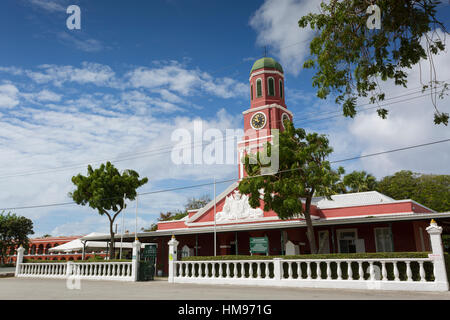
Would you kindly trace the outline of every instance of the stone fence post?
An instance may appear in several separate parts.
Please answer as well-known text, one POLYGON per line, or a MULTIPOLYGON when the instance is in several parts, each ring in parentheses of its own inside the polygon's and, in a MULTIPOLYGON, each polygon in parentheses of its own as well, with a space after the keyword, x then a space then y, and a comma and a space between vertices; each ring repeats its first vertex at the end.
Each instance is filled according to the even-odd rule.
POLYGON ((282 266, 282 258, 275 258, 273 259, 274 263, 274 279, 277 280, 281 280, 282 278, 282 271, 283 273, 282 266))
POLYGON ((174 282, 175 272, 175 263, 173 262, 177 261, 177 249, 179 242, 176 240, 174 234, 171 239, 168 243, 169 247, 169 275, 168 280, 169 284, 174 282))
POLYGON ((71 261, 67 261, 66 266, 66 275, 68 279, 73 274, 75 274, 73 266, 73 262, 71 261))
POLYGON ((23 262, 24 253, 25 249, 21 245, 17 250, 16 264, 15 273, 16 278, 20 273, 21 265, 23 262))
POLYGON ((141 244, 137 238, 136 238, 134 242, 133 241, 132 256, 132 271, 133 281, 135 281, 135 283, 138 279, 139 265, 140 255, 141 244))
POLYGON ((435 280, 436 286, 448 292, 449 288, 445 263, 443 247, 441 235, 442 231, 442 227, 438 226, 434 219, 430 221, 430 226, 425 229, 429 234, 431 243, 432 253, 428 256, 433 259, 434 273, 435 280))

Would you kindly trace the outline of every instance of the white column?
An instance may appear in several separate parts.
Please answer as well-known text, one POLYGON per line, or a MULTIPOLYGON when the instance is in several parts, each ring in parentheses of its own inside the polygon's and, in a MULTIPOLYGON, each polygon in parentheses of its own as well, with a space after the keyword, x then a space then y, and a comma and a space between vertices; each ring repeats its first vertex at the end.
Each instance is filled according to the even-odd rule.
POLYGON ((175 266, 174 262, 177 261, 177 249, 179 242, 176 240, 174 234, 171 239, 168 243, 169 247, 169 273, 168 282, 173 284, 174 280, 175 266))
POLYGON ((73 262, 69 261, 67 263, 66 274, 67 278, 68 277, 72 275, 72 263, 73 262))
POLYGON ((440 289, 444 291, 448 291, 449 287, 448 283, 445 263, 444 258, 443 246, 441 236, 442 231, 442 227, 438 226, 434 219, 430 221, 430 226, 426 228, 426 229, 429 234, 431 242, 432 252, 433 253, 428 256, 433 259, 434 271, 435 282, 436 286, 440 289))
POLYGON ((137 281, 138 277, 139 263, 140 254, 141 244, 137 238, 136 237, 134 243, 133 241, 132 254, 132 273, 133 281, 137 281))
POLYGON ((282 266, 282 259, 280 258, 275 258, 273 259, 274 265, 274 279, 277 280, 281 280, 282 278, 282 271, 283 273, 282 266))
POLYGON ((15 273, 16 278, 19 275, 20 271, 20 267, 21 263, 23 263, 24 250, 25 250, 21 245, 17 250, 16 266, 15 273))

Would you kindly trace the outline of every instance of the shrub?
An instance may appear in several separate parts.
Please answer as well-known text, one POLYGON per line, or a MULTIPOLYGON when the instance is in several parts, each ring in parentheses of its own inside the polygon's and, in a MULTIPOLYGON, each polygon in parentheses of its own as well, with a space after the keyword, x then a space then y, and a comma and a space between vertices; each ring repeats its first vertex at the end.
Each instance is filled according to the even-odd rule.
POLYGON ((271 260, 275 258, 290 259, 364 259, 387 258, 427 258, 429 253, 430 252, 379 252, 377 253, 346 253, 324 254, 315 254, 293 255, 277 255, 271 256, 255 255, 251 256, 247 255, 236 255, 214 256, 191 256, 182 258, 183 261, 197 261, 220 260, 271 260))
POLYGON ((96 260, 93 258, 91 258, 87 260, 59 260, 61 261, 55 260, 35 260, 25 261, 23 262, 30 263, 66 263, 70 261, 70 262, 79 263, 100 262, 131 262, 132 260, 123 259, 119 259, 105 260, 103 258, 100 260, 96 260))

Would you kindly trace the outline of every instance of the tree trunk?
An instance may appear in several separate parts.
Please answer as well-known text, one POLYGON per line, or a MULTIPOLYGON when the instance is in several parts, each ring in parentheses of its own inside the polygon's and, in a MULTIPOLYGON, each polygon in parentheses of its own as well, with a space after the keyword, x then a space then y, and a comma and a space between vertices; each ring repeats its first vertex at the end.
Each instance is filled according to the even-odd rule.
POLYGON ((315 238, 314 231, 310 214, 310 207, 312 199, 312 195, 306 198, 305 209, 305 210, 304 214, 307 226, 307 236, 309 241, 311 252, 311 254, 316 254, 317 252, 316 240, 315 238))
POLYGON ((113 223, 115 221, 110 221, 110 232, 111 238, 109 251, 109 255, 110 259, 114 259, 115 258, 114 245, 114 240, 113 223))

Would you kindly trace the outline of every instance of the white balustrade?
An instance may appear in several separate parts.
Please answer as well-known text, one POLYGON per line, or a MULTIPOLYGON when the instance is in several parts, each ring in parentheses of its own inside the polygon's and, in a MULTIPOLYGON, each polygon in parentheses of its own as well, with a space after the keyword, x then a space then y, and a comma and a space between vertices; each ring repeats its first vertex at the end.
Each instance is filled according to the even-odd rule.
POLYGON ((425 264, 432 264, 436 262, 431 258, 386 259, 303 259, 259 260, 242 260, 174 261, 175 270, 179 270, 174 274, 174 282, 197 283, 232 284, 264 285, 273 286, 364 289, 405 290, 425 290, 433 291, 438 290, 434 281, 426 280, 425 264), (406 268, 399 269, 399 263, 406 264, 406 268), (302 274, 302 263, 305 268, 305 278, 302 274), (419 268, 411 268, 411 264, 418 264, 419 268), (276 263, 280 263, 280 268, 275 268, 276 263), (407 281, 400 281, 400 271, 402 279, 407 281), (273 269, 273 277, 270 276, 273 269))
POLYGON ((21 263, 19 264, 17 277, 53 278, 66 278, 69 276, 66 272, 68 263, 70 263, 72 267, 70 275, 78 277, 81 279, 108 280, 133 281, 132 266, 132 262, 97 262, 91 263, 75 262, 69 261, 71 262, 47 263, 21 263))

